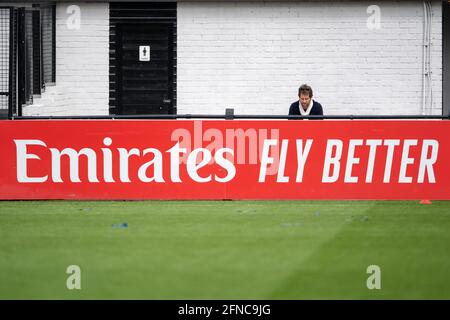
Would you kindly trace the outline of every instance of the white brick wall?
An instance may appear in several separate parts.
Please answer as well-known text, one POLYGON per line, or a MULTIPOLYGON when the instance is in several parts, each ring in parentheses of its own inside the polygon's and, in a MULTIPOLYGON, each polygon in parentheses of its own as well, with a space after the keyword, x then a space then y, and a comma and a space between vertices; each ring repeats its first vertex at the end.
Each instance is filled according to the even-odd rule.
POLYGON ((75 3, 81 8, 81 24, 79 30, 70 30, 67 26, 67 20, 70 15, 66 12, 67 8, 72 3, 58 3, 56 11, 56 87, 51 87, 43 94, 42 99, 35 99, 34 104, 23 109, 24 115, 105 115, 109 113, 109 3, 75 3))
MULTIPOLYGON (((315 98, 322 103, 326 114, 420 114, 422 97, 422 69, 423 7, 420 1, 383 1, 377 3, 381 10, 381 30, 369 30, 366 25, 368 15, 365 9, 374 2, 348 1, 300 1, 292 2, 178 2, 177 77, 178 113, 224 113, 224 108, 233 107, 238 114, 286 114, 291 102, 295 101, 298 87, 301 83, 309 83, 315 89, 315 98)), ((109 3, 81 3, 81 30, 68 30, 66 23, 69 15, 65 12, 70 3, 57 3, 56 86, 47 90, 41 99, 35 99, 34 105, 24 108, 24 115, 77 115, 108 114, 109 18, 109 3)), ((432 51, 433 103, 432 112, 440 115, 442 108, 442 22, 440 1, 434 0, 433 5, 432 51)))
POLYGON ((442 70, 442 6, 440 1, 434 1, 433 4, 433 14, 432 19, 433 19, 431 39, 431 64, 432 76, 433 104, 429 113, 438 115, 442 115, 442 81, 443 77, 442 70))
MULTIPOLYGON (((234 107, 237 114, 286 114, 290 103, 296 100, 298 86, 303 82, 313 86, 316 99, 322 103, 326 114, 421 114, 422 76, 423 7, 421 1, 397 1, 376 3, 381 8, 381 30, 368 30, 366 23, 369 15, 366 11, 371 2, 314 1, 281 3, 269 2, 178 2, 177 77, 178 113, 202 113, 223 114, 226 107, 234 107)), ((432 53, 433 89, 433 112, 440 115, 442 106, 441 21, 441 1, 433 1, 432 53)))

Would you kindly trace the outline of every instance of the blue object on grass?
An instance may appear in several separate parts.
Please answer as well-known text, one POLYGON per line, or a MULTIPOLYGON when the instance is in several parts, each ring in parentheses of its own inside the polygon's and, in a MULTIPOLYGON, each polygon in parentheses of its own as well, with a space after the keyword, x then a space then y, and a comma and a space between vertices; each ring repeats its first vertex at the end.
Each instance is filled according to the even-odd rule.
POLYGON ((126 228, 128 227, 128 223, 122 223, 120 224, 112 224, 112 227, 115 228, 126 228))

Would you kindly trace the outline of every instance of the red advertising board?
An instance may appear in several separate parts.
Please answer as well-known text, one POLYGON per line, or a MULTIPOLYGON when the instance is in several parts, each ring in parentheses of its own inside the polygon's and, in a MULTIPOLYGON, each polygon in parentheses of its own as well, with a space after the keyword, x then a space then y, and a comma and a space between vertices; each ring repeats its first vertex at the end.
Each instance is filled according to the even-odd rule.
POLYGON ((252 120, 74 120, 21 120, 17 121, 0 121, 0 144, 1 156, 0 177, 0 199, 450 199, 450 154, 450 121, 326 120, 322 121, 252 120))

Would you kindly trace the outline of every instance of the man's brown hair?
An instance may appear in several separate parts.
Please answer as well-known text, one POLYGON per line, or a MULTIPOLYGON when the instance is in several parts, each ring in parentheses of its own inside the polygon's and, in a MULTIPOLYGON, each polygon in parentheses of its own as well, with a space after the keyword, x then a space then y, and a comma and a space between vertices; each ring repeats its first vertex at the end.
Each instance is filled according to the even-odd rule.
POLYGON ((301 85, 298 91, 298 93, 299 97, 301 94, 305 94, 309 95, 310 98, 313 97, 313 91, 311 87, 306 84, 302 84, 304 85, 301 85))

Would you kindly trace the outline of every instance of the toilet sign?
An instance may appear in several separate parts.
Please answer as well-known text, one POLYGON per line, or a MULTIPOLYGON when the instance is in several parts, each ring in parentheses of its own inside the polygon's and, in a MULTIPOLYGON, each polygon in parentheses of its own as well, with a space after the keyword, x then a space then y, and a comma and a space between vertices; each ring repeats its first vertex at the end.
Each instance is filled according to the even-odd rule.
POLYGON ((150 61, 150 46, 139 46, 139 61, 150 61))

